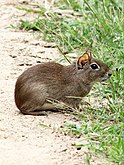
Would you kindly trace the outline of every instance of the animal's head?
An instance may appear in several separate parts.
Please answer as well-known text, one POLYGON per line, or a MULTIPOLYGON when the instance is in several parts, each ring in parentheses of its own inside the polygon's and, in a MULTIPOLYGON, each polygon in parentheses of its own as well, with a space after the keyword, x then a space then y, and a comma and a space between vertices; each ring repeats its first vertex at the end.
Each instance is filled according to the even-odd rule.
POLYGON ((78 75, 79 74, 83 76, 82 79, 86 80, 86 82, 91 83, 95 82, 99 82, 104 81, 110 78, 112 74, 109 67, 104 63, 92 57, 92 56, 91 52, 87 52, 89 51, 85 52, 82 56, 80 56, 77 62, 78 75))

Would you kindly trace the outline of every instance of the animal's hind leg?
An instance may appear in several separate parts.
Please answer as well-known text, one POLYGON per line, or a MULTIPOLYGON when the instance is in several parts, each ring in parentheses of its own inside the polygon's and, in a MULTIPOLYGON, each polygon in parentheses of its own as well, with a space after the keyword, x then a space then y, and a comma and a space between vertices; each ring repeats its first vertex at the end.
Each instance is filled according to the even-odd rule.
POLYGON ((41 116, 47 116, 47 112, 39 110, 31 110, 27 111, 21 111, 24 115, 28 115, 41 116))
POLYGON ((50 103, 45 102, 41 107, 35 107, 35 109, 31 108, 28 107, 27 109, 23 107, 21 110, 22 113, 26 115, 35 115, 37 116, 42 115, 40 116, 44 115, 47 115, 47 111, 54 111, 55 109, 55 107, 50 103))

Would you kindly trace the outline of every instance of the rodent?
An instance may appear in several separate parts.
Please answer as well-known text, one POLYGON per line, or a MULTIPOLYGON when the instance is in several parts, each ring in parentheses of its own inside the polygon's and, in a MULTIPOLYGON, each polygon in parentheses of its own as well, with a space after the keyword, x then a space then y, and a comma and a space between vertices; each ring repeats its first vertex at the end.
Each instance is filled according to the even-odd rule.
POLYGON ((81 98, 79 97, 83 97, 87 95, 90 91, 94 83, 104 81, 111 77, 112 73, 109 67, 104 63, 92 57, 92 56, 91 52, 86 51, 82 56, 80 56, 76 62, 67 66, 62 65, 58 63, 52 62, 47 62, 39 64, 30 68, 29 68, 20 75, 17 80, 15 87, 15 101, 16 105, 20 111, 24 114, 31 115, 42 115, 44 111, 53 110, 54 110, 55 107, 51 103, 46 100, 51 99, 55 99, 75 108, 75 107, 79 107, 78 106, 81 101, 81 98), (78 98, 69 97, 67 96, 74 96, 78 98))

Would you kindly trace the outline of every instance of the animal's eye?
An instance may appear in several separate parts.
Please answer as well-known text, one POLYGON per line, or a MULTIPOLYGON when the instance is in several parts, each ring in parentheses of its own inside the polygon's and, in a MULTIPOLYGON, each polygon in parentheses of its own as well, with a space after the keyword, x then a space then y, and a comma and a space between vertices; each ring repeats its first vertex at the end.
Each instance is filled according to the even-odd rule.
POLYGON ((94 70, 99 70, 99 66, 95 63, 93 63, 89 66, 94 70))

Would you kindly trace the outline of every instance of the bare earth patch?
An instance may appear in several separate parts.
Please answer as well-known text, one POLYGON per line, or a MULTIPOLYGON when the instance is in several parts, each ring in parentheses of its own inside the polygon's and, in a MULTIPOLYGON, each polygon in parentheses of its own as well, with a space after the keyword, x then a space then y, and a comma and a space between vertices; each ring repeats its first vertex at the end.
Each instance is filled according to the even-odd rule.
MULTIPOLYGON (((28 17, 31 15, 16 9, 20 2, 24 1, 8 0, 1 0, 0 3, 1 8, 0 9, 0 164, 7 165, 72 165, 81 165, 86 164, 86 159, 88 151, 85 147, 78 151, 72 144, 76 139, 61 133, 61 129, 60 126, 67 122, 71 123, 76 121, 75 120, 72 115, 57 113, 51 113, 47 116, 27 116, 20 114, 14 103, 14 88, 17 77, 28 67, 29 67, 47 59, 53 59, 59 57, 59 54, 56 48, 46 48, 45 46, 47 43, 43 41, 38 41, 37 36, 31 33, 12 30, 11 28, 6 28, 12 23, 16 23, 20 19, 24 17, 28 17), (40 126, 45 124, 47 127, 40 126)), ((93 159, 95 160, 91 164, 105 164, 103 163, 98 163, 101 161, 93 159)), ((86 140, 81 137, 82 142, 86 140)), ((27 0, 26 3, 31 2, 27 0)), ((77 139, 78 141, 81 139, 77 139)), ((30 16, 33 17, 33 15, 30 16)))

